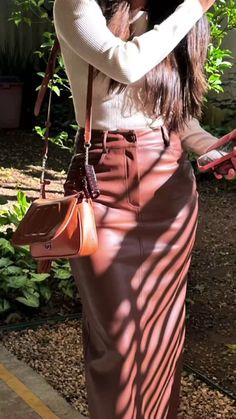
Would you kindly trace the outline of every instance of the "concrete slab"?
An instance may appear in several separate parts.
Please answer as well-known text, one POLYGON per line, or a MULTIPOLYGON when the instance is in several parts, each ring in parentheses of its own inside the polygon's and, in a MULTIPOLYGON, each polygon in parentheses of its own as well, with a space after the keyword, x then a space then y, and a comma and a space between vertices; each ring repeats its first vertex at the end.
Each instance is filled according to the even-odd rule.
POLYGON ((74 409, 39 375, 23 362, 18 360, 0 344, 0 419, 36 419, 40 418, 49 419, 85 419, 74 409))
POLYGON ((15 392, 10 389, 7 385, 0 381, 0 418, 11 418, 9 419, 17 418, 38 419, 41 417, 36 413, 23 401, 18 396, 15 392))

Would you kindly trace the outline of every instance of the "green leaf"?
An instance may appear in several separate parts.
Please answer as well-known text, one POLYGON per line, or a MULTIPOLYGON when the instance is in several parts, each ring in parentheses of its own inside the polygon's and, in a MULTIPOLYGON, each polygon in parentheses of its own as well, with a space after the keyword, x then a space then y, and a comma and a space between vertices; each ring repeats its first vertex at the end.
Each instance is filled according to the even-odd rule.
POLYGON ((236 344, 226 344, 226 345, 231 351, 235 352, 236 350, 236 344))
POLYGON ((74 297, 75 285, 74 281, 70 280, 61 280, 58 285, 58 288, 67 296, 71 298, 73 298, 74 297))
POLYGON ((64 294, 70 298, 73 298, 74 296, 74 291, 75 287, 73 283, 68 282, 66 283, 61 283, 59 286, 59 287, 64 294))
POLYGON ((40 284, 39 287, 40 294, 43 299, 47 302, 51 299, 52 295, 52 292, 50 288, 44 284, 40 284))
POLYGON ((10 305, 9 301, 4 298, 0 298, 0 313, 3 313, 10 309, 10 305))
POLYGON ((0 196, 0 205, 4 205, 8 203, 7 199, 3 196, 0 196))
POLYGON ((70 264, 68 260, 61 259, 57 259, 59 260, 52 261, 52 267, 54 271, 55 271, 60 268, 63 269, 61 268, 69 270, 70 268, 70 264))
POLYGON ((30 249, 29 245, 25 245, 23 246, 19 246, 21 247, 17 248, 17 253, 24 255, 24 257, 30 254, 30 249))
POLYGON ((11 265, 7 267, 4 270, 4 274, 9 275, 20 275, 22 272, 22 268, 21 268, 17 266, 11 265))
MULTIPOLYGON (((37 76, 38 75, 43 78, 44 78, 45 74, 44 72, 37 72, 37 76)), ((35 128, 37 128, 36 126, 35 128)))
POLYGON ((35 126, 34 129, 38 135, 42 138, 44 137, 46 130, 46 128, 43 128, 39 126, 35 126))
POLYGON ((10 275, 7 281, 7 284, 9 288, 18 289, 22 289, 28 285, 29 284, 29 280, 27 276, 25 275, 18 275, 20 276, 11 277, 10 275))
POLYGON ((15 22, 16 26, 20 26, 19 25, 22 21, 22 19, 20 18, 14 18, 14 24, 15 22))
POLYGON ((31 296, 39 298, 40 295, 38 291, 36 291, 36 289, 32 287, 32 283, 30 283, 30 285, 26 288, 28 289, 23 289, 22 291, 23 295, 27 298, 31 296))
POLYGON ((3 214, 3 212, 1 212, 0 217, 0 226, 4 226, 10 224, 7 214, 3 214))
POLYGON ((35 308, 39 307, 39 298, 36 297, 32 295, 30 295, 30 296, 26 298, 24 297, 19 297, 15 298, 15 300, 27 306, 33 307, 35 308))
POLYGON ((32 273, 30 274, 31 276, 30 280, 34 282, 41 282, 45 281, 49 276, 50 278, 50 274, 46 273, 39 274, 37 273, 32 273))
POLYGON ((55 275, 54 273, 55 278, 65 280, 63 279, 67 279, 71 278, 72 275, 70 270, 62 269, 59 269, 55 270, 55 275))
POLYGON ((45 37, 43 38, 50 39, 51 39, 52 35, 52 33, 50 32, 44 32, 43 36, 45 37))
POLYGON ((31 26, 32 23, 30 18, 24 17, 23 16, 23 20, 28 26, 32 27, 31 26))
POLYGON ((45 0, 39 0, 38 3, 38 7, 42 6, 43 5, 45 0))
POLYGON ((48 13, 46 12, 41 13, 41 17, 40 15, 41 19, 47 19, 48 17, 48 13))
POLYGON ((14 248, 9 241, 3 238, 0 238, 0 247, 2 251, 4 254, 9 253, 13 254, 15 253, 15 249, 14 248))
POLYGON ((21 192, 23 191, 18 191, 17 196, 17 201, 18 201, 21 213, 21 215, 25 215, 26 212, 30 204, 28 203, 25 193, 21 192))
POLYGON ((13 262, 10 258, 6 258, 2 257, 1 259, 0 257, 0 268, 5 267, 6 267, 13 264, 13 262))
POLYGON ((19 218, 21 215, 21 210, 19 206, 20 205, 13 205, 13 207, 14 213, 12 214, 14 214, 19 218))
POLYGON ((31 270, 31 271, 36 269, 35 262, 33 260, 29 259, 30 260, 25 259, 21 259, 21 258, 17 260, 17 264, 18 264, 22 267, 22 271, 25 272, 26 270, 25 268, 28 268, 27 271, 31 270), (24 270, 23 268, 24 267, 24 270))
POLYGON ((52 86, 52 90, 55 94, 56 93, 57 96, 60 96, 60 89, 58 88, 59 87, 54 85, 52 86))

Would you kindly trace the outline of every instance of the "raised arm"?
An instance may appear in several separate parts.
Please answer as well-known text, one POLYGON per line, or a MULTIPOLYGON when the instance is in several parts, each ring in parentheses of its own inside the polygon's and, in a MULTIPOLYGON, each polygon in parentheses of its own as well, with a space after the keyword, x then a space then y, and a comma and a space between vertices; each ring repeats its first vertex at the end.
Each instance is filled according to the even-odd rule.
POLYGON ((56 0, 54 7, 54 19, 57 35, 60 41, 77 54, 84 60, 108 76, 124 84, 130 84, 140 79, 166 57, 175 47, 201 17, 204 12, 199 0, 185 0, 176 10, 172 15, 159 25, 155 25, 153 29, 139 36, 135 37, 130 41, 124 42, 119 38, 114 36, 107 26, 106 21, 99 6, 95 0, 56 0))

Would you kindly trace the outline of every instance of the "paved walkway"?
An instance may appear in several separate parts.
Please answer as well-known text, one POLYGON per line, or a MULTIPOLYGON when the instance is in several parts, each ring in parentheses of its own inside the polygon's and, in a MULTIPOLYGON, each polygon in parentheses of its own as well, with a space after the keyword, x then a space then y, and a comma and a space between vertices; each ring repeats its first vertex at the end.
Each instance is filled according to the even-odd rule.
POLYGON ((19 361, 0 344, 0 419, 37 419, 41 418, 48 419, 83 419, 83 417, 74 409, 54 390, 48 385, 44 379, 23 362, 19 361))

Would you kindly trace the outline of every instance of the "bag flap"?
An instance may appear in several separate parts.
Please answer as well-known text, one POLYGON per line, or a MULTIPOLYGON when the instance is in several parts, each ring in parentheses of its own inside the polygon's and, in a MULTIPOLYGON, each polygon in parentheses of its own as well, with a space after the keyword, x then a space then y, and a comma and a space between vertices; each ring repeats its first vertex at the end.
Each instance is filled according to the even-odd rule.
POLYGON ((78 195, 70 196, 52 200, 44 199, 37 199, 32 203, 25 216, 20 223, 13 235, 12 241, 13 245, 19 246, 24 245, 28 245, 39 242, 46 242, 58 236, 64 230, 68 223, 72 214, 76 207, 78 200, 78 195))

